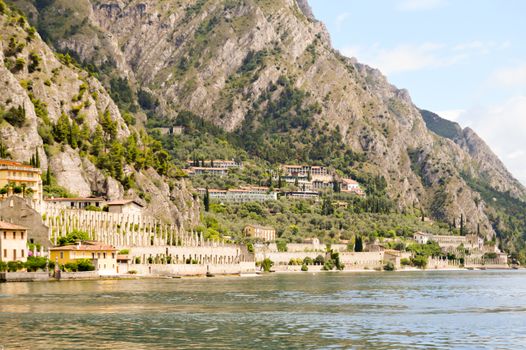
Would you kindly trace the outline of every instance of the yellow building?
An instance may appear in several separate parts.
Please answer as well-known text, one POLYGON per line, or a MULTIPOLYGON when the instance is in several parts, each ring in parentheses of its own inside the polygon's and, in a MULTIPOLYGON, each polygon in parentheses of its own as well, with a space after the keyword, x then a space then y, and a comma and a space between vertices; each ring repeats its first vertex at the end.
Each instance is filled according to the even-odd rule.
POLYGON ((69 263, 74 262, 80 259, 87 259, 91 260, 99 274, 115 274, 117 270, 117 249, 111 246, 98 242, 83 242, 77 244, 50 248, 50 260, 53 262, 58 262, 59 265, 63 265, 69 263))
POLYGON ((19 261, 23 262, 27 261, 27 229, 24 227, 6 222, 0 221, 0 261, 4 262, 15 261, 19 261))
POLYGON ((257 225, 249 225, 244 228, 244 232, 245 236, 250 237, 257 238, 261 239, 265 241, 275 241, 276 236, 276 232, 274 228, 257 225))
POLYGON ((31 203, 34 209, 41 213, 41 211, 43 200, 43 191, 41 175, 41 170, 28 165, 13 161, 0 159, 0 190, 5 189, 3 194, 0 195, 2 197, 6 197, 13 194, 25 197, 31 199, 31 203))

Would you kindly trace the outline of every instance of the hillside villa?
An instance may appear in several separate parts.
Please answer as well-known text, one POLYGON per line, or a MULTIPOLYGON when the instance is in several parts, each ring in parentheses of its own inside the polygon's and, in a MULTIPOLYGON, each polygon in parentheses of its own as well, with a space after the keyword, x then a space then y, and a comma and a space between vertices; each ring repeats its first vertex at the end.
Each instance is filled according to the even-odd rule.
MULTIPOLYGON (((218 189, 209 189, 208 191, 210 199, 215 199, 220 201, 241 203, 254 201, 257 202, 261 202, 273 200, 277 200, 277 194, 278 192, 271 190, 267 187, 243 186, 242 187, 235 189, 222 190, 218 189)), ((200 195, 204 196, 206 192, 206 188, 198 188, 197 190, 200 195)))
POLYGON ((38 211, 40 211, 43 201, 43 189, 40 169, 34 167, 10 160, 0 159, 0 189, 5 189, 5 192, 0 195, 3 198, 13 195, 17 195, 31 199, 31 205, 38 211))
POLYGON ((258 225, 247 225, 244 229, 243 231, 246 237, 250 237, 260 239, 266 242, 270 242, 275 241, 276 237, 276 232, 275 228, 258 225))

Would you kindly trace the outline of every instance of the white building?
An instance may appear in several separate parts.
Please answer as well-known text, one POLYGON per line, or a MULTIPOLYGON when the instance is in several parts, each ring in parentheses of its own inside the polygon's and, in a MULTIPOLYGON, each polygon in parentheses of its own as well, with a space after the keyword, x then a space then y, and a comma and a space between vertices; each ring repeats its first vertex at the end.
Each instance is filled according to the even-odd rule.
POLYGON ((55 207, 59 207, 65 209, 86 209, 86 207, 91 207, 102 208, 104 202, 105 202, 104 198, 96 197, 92 198, 48 198, 43 201, 48 205, 52 205, 55 207))
POLYGON ((108 212, 112 213, 116 213, 132 215, 142 215, 142 211, 144 207, 142 204, 134 200, 117 200, 115 201, 111 201, 106 204, 108 208, 108 212))
POLYGON ((14 261, 27 262, 27 229, 24 227, 6 222, 0 221, 0 261, 5 262, 14 261))

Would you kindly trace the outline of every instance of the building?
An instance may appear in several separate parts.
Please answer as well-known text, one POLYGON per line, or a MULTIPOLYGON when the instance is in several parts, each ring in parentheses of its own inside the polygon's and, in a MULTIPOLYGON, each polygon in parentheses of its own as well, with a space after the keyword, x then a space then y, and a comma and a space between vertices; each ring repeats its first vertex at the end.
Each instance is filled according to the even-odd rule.
MULTIPOLYGON (((210 199, 215 199, 220 201, 240 203, 249 202, 262 202, 266 201, 277 200, 277 192, 272 190, 267 187, 241 187, 237 189, 222 190, 216 189, 208 189, 210 199)), ((204 196, 206 192, 206 188, 198 188, 197 190, 201 196, 204 196)))
POLYGON ((318 192, 310 191, 291 191, 289 192, 285 192, 284 194, 287 198, 300 199, 311 199, 318 200, 319 198, 319 194, 318 192))
POLYGON ((96 270, 102 275, 116 274, 117 270, 117 249, 109 245, 98 242, 79 242, 78 244, 50 248, 50 260, 54 262, 58 262, 59 265, 75 262, 81 259, 87 259, 91 261, 96 270))
POLYGON ((92 198, 48 198, 43 201, 48 205, 51 205, 65 209, 78 209, 83 210, 89 207, 102 208, 105 201, 104 198, 98 197, 94 197, 92 198))
POLYGON ((462 245, 463 247, 472 251, 480 251, 484 249, 484 239, 475 234, 470 234, 465 236, 443 235, 435 235, 428 233, 421 232, 417 232, 413 235, 413 239, 420 244, 426 244, 430 241, 437 242, 441 249, 446 250, 453 250, 457 248, 462 245))
POLYGON ((191 167, 199 165, 199 164, 203 166, 208 166, 212 168, 222 168, 226 169, 233 168, 240 168, 242 167, 242 163, 234 160, 225 160, 218 159, 214 160, 205 160, 197 161, 197 165, 196 162, 191 160, 187 160, 187 164, 191 167))
POLYGON ((202 175, 224 176, 228 175, 228 168, 212 167, 189 167, 191 168, 185 170, 189 176, 202 175))
POLYGON ((341 180, 340 189, 341 187, 341 192, 347 193, 351 193, 355 194, 359 196, 365 196, 365 193, 358 182, 352 179, 345 178, 341 180))
POLYGON ((9 160, 0 159, 0 190, 5 193, 1 194, 2 197, 6 197, 14 194, 23 197, 30 199, 32 207, 41 213, 41 209, 43 202, 43 189, 41 175, 41 170, 37 168, 17 162, 9 160))
POLYGON ((108 212, 113 213, 125 214, 132 215, 142 215, 142 211, 145 206, 135 200, 117 200, 106 203, 108 208, 108 212))
POLYGON ((26 262, 28 253, 27 246, 27 230, 25 227, 2 221, 0 221, 0 261, 4 262, 15 261, 26 262))
POLYGON ((0 202, 0 221, 3 218, 9 218, 10 221, 19 225, 27 228, 27 241, 30 243, 39 244, 46 249, 52 244, 49 240, 49 228, 44 222, 42 214, 36 211, 32 206, 29 199, 20 197, 13 195, 0 202))
POLYGON ((243 231, 246 237, 250 237, 263 240, 268 242, 273 241, 275 241, 276 237, 276 232, 274 228, 257 225, 247 225, 244 229, 243 231))

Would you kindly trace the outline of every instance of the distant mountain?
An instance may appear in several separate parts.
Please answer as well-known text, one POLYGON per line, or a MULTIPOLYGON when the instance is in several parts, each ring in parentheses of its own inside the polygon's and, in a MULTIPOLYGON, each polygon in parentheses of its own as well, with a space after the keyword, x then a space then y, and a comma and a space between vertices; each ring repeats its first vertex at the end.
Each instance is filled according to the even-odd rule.
POLYGON ((526 195, 526 190, 509 172, 479 137, 471 129, 464 129, 414 105, 407 91, 392 86, 380 72, 343 55, 333 48, 325 25, 315 20, 305 0, 179 0, 75 1, 55 0, 39 1, 17 0, 11 2, 24 11, 50 45, 60 52, 68 52, 103 82, 120 108, 135 115, 139 123, 166 125, 189 123, 219 128, 230 145, 275 165, 284 162, 310 162, 333 167, 343 174, 360 179, 373 188, 372 178, 382 178, 386 185, 386 192, 402 212, 422 210, 438 220, 451 222, 463 215, 471 231, 479 230, 489 238, 514 229, 502 223, 509 215, 516 217, 502 206, 497 207, 488 193, 500 194, 519 204, 526 195))

